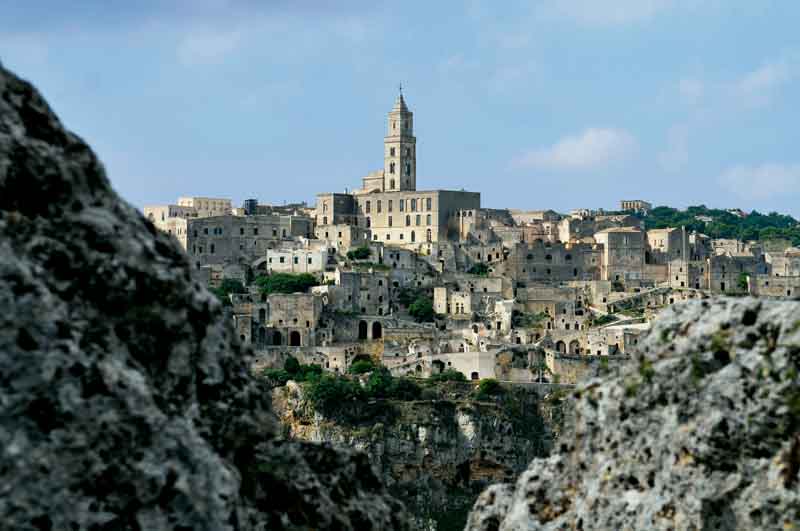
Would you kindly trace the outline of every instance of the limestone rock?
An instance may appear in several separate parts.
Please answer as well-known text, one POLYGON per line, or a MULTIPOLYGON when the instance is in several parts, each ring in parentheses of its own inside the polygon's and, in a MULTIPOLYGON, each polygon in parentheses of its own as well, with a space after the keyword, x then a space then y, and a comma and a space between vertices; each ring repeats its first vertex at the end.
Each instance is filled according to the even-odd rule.
POLYGON ((607 530, 730 529, 753 530, 797 529, 800 525, 800 379, 800 302, 747 299, 721 299, 680 304, 661 315, 643 345, 642 354, 617 373, 579 386, 573 430, 564 434, 558 451, 546 460, 535 460, 514 486, 495 487, 481 496, 470 517, 467 530, 551 530, 560 529, 607 530))
POLYGON ((407 525, 403 506, 388 495, 365 456, 320 445, 281 442, 275 439, 276 423, 269 410, 269 392, 249 375, 247 353, 233 338, 217 300, 190 277, 189 260, 173 239, 161 233, 112 191, 101 164, 82 140, 65 129, 33 86, 0 67, 0 523, 4 529, 30 530, 137 529, 147 530, 356 529, 404 529, 407 525))

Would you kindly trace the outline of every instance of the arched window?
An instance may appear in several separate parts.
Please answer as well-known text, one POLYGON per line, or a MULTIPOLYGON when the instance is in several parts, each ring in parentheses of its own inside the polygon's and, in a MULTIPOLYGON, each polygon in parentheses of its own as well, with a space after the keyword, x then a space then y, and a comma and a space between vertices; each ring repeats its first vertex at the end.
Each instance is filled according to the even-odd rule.
POLYGON ((417 207, 417 200, 415 199, 411 199, 411 206, 410 210, 413 212, 415 212, 417 207))
POLYGON ((415 236, 415 231, 411 231, 411 242, 415 242, 416 241, 415 236))
POLYGON ((405 174, 406 176, 410 176, 411 174, 411 165, 410 163, 406 163, 405 166, 405 174))
POLYGON ((431 225, 432 221, 432 217, 429 213, 427 216, 427 225, 431 225))
POLYGON ((395 174, 395 164, 394 162, 390 162, 389 169, 389 173, 391 174, 395 174))
POLYGON ((427 242, 432 242, 432 233, 431 229, 427 229, 426 238, 427 242))
POLYGON ((411 219, 410 215, 407 215, 406 218, 406 226, 410 226, 411 224, 411 219))
POLYGON ((327 225, 328 224, 328 220, 327 216, 324 216, 323 219, 323 225, 327 225))
POLYGON ((366 220, 366 227, 369 228, 371 227, 371 218, 367 217, 366 220))
POLYGON ((395 187, 395 181, 396 180, 392 179, 390 181, 390 189, 394 189, 395 187))
POLYGON ((545 259, 548 261, 552 261, 552 255, 549 254, 545 256, 545 259))

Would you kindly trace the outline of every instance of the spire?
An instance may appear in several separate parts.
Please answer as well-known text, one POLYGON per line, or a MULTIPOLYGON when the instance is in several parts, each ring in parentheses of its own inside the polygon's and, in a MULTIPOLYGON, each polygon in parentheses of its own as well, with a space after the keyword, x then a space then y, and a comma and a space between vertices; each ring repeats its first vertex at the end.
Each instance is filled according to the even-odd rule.
POLYGON ((399 88, 399 92, 392 111, 395 112, 397 111, 408 112, 408 108, 404 100, 403 96, 402 87, 402 83, 400 83, 399 88))

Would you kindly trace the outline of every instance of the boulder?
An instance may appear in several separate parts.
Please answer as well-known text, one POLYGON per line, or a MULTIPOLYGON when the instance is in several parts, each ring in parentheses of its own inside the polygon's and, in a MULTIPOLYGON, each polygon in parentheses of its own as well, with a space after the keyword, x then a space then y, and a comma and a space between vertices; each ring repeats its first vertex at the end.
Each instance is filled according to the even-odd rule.
POLYGON ((720 529, 763 530, 800 528, 800 379, 800 302, 741 298, 723 298, 712 301, 694 301, 674 306, 660 316, 632 362, 616 372, 578 386, 574 426, 565 433, 556 452, 547 459, 535 460, 514 485, 495 485, 481 495, 470 516, 467 530, 631 530, 720 529))
POLYGON ((0 520, 2 528, 21 530, 104 530, 404 529, 408 526, 403 505, 390 497, 364 455, 325 446, 277 440, 276 423, 269 409, 270 394, 249 372, 249 353, 235 338, 218 300, 191 277, 188 257, 173 238, 156 230, 141 214, 114 194, 100 161, 80 138, 66 130, 41 96, 31 85, 0 66, 0 520))

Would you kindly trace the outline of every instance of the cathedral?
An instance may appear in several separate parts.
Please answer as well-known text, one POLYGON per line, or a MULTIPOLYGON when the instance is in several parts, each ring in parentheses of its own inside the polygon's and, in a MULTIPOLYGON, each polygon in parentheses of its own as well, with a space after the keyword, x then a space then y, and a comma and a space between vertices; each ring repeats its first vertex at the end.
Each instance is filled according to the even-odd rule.
POLYGON ((341 225, 356 226, 366 230, 371 240, 389 245, 411 246, 448 240, 457 240, 459 236, 460 216, 466 212, 473 212, 480 209, 480 193, 442 190, 417 190, 417 147, 414 132, 414 120, 401 91, 388 115, 386 135, 384 139, 384 162, 383 169, 372 172, 363 178, 363 187, 350 193, 319 193, 316 208, 316 222, 319 228, 341 225))

